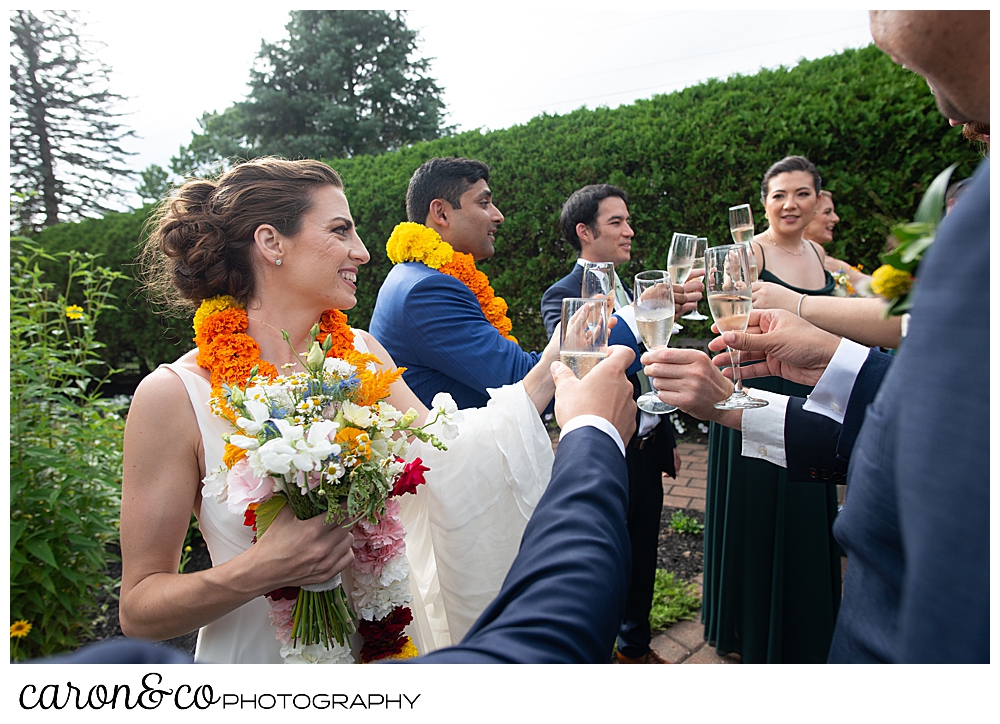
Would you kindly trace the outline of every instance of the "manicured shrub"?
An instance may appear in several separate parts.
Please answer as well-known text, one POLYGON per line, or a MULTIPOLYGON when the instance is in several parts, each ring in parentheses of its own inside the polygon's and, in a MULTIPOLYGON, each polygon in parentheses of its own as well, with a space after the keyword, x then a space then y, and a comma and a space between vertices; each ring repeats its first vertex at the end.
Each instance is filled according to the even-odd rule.
MULTIPOLYGON (((404 196, 409 177, 420 164, 434 156, 472 156, 491 164, 494 198, 506 217, 497 237, 497 255, 479 265, 509 305, 515 333, 525 348, 539 349, 546 342, 538 305, 545 288, 568 272, 575 254, 559 240, 558 216, 562 203, 574 189, 590 183, 611 182, 627 189, 636 232, 631 263, 618 271, 625 281, 642 269, 664 267, 672 232, 681 231, 707 236, 712 244, 728 243, 727 207, 740 203, 752 203, 758 231, 766 226, 759 196, 760 179, 769 164, 788 154, 804 154, 815 162, 834 197, 841 220, 830 254, 873 270, 892 221, 910 219, 928 183, 951 162, 961 161, 955 179, 972 174, 979 153, 939 114, 925 81, 872 46, 786 67, 707 83, 614 109, 578 110, 562 116, 542 115, 522 125, 487 133, 473 131, 416 145, 393 153, 327 161, 343 175, 353 215, 373 257, 361 274, 357 307, 350 315, 353 325, 366 328, 381 282, 391 268, 383 249, 393 226, 405 218, 404 196)), ((112 360, 140 359, 145 367, 177 356, 191 346, 186 322, 167 326, 145 311, 141 295, 126 291, 121 316, 99 330, 112 360)), ((126 219, 111 219, 115 234, 105 233, 100 220, 73 233, 56 226, 40 236, 47 248, 91 248, 90 244, 102 244, 105 264, 131 249, 147 212, 140 210, 126 219)), ((685 321, 684 337, 707 337, 710 323, 685 321)))

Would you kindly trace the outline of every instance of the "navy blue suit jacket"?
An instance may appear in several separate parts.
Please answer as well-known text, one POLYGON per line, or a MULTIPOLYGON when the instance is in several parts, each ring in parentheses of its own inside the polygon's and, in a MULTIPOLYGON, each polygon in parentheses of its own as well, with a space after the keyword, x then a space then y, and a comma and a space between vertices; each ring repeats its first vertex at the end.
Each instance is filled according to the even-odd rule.
POLYGON ((891 366, 877 354, 870 355, 855 386, 839 438, 828 429, 832 423, 790 404, 785 430, 789 469, 834 469, 849 456, 846 502, 833 530, 849 559, 842 603, 830 653, 830 662, 989 662, 989 375, 982 351, 989 329, 989 162, 984 162, 953 212, 941 223, 936 241, 921 264, 919 283, 907 336, 891 366))
POLYGON ((490 400, 485 390, 519 382, 539 360, 540 353, 523 351, 518 345, 502 337, 486 319, 474 294, 461 281, 416 262, 406 262, 394 266, 379 291, 369 329, 370 333, 386 348, 397 366, 405 367, 404 380, 422 402, 429 407, 433 396, 442 391, 451 393, 459 408, 482 407, 490 400))
POLYGON ((627 463, 613 439, 596 428, 586 427, 569 432, 558 445, 551 479, 523 534, 520 549, 499 593, 459 644, 416 659, 415 663, 606 663, 610 657, 623 613, 630 574, 631 552, 626 523, 628 500, 627 463))

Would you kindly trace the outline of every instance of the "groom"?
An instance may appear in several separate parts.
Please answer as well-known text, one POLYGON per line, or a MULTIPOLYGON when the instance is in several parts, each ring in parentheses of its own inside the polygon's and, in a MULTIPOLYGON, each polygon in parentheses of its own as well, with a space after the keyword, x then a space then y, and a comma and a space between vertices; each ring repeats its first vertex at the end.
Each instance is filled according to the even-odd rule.
MULTIPOLYGON (((368 331, 383 343, 397 366, 405 367, 404 380, 427 407, 437 392, 450 392, 459 408, 484 407, 490 398, 485 390, 519 382, 540 359, 541 353, 524 351, 514 342, 504 338, 486 318, 474 293, 461 281, 418 262, 403 262, 393 267, 379 291, 368 331)), ((467 158, 432 158, 417 169, 409 183, 406 199, 408 220, 434 229, 455 251, 471 254, 477 262, 493 256, 496 230, 505 219, 493 201, 487 164, 467 158)))

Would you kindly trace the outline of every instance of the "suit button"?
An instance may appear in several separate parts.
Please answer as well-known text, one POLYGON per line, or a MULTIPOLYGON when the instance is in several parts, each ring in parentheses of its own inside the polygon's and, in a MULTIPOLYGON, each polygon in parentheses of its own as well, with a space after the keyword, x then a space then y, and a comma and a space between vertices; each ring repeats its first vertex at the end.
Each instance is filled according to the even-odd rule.
POLYGON ((817 470, 814 468, 809 468, 808 472, 810 477, 815 480, 818 476, 817 470))
POLYGON ((830 477, 830 472, 827 470, 822 470, 821 474, 821 478, 824 480, 828 480, 830 477))

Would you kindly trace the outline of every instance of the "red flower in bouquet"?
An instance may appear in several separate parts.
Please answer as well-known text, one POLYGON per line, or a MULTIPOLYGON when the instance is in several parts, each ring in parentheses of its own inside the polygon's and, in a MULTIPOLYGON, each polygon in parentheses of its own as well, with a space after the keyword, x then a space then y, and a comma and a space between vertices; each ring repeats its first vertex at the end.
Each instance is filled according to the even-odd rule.
POLYGON ((398 607, 382 620, 376 621, 358 620, 358 632, 365 638, 360 654, 361 661, 365 663, 401 653, 409 638, 402 635, 402 631, 412 620, 412 611, 407 607, 398 607))
POLYGON ((406 464, 403 471, 395 483, 391 496, 399 496, 408 493, 415 493, 417 486, 425 483, 424 473, 431 470, 422 464, 422 459, 418 457, 411 462, 406 464))

